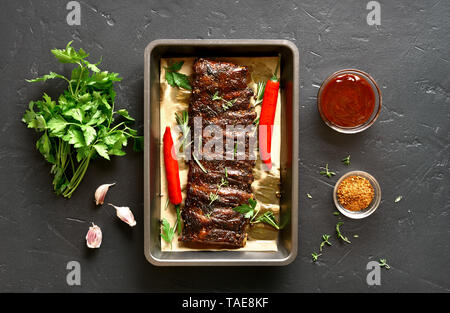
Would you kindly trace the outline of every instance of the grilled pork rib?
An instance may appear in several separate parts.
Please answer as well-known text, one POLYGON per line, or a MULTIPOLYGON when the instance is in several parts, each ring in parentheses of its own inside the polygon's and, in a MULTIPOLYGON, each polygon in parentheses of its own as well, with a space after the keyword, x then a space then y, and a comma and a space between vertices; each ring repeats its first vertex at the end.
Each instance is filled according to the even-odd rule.
MULTIPOLYGON (((189 123, 192 129, 194 117, 202 117, 202 127, 210 125, 217 125, 222 130, 223 142, 223 160, 209 160, 205 152, 200 162, 206 172, 191 158, 189 169, 186 202, 181 214, 185 224, 180 240, 186 243, 206 245, 223 246, 237 248, 245 246, 247 235, 246 230, 249 222, 241 214, 232 209, 247 202, 252 197, 251 186, 254 179, 253 174, 254 160, 249 159, 248 138, 246 137, 245 157, 238 158, 236 154, 232 152, 233 160, 225 159, 231 155, 226 153, 226 139, 233 135, 226 131, 226 125, 240 125, 246 127, 252 124, 256 117, 256 113, 250 102, 253 92, 247 85, 248 68, 225 62, 218 62, 199 58, 194 64, 193 86, 189 110, 189 123), (211 202, 211 195, 218 195, 215 200, 211 202), (221 100, 214 100, 214 95, 220 96, 221 100), (224 179, 227 183, 222 185, 224 179)), ((202 133, 202 148, 210 138, 202 133)))

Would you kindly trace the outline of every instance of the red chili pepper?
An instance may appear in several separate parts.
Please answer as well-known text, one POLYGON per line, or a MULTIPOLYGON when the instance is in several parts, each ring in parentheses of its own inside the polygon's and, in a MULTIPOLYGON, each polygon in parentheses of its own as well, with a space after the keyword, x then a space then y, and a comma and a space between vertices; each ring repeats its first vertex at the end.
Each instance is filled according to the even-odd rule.
POLYGON ((181 204, 182 200, 181 188, 179 174, 179 168, 177 160, 174 157, 175 153, 173 141, 171 133, 170 127, 166 127, 163 139, 163 149, 165 168, 166 176, 168 184, 168 188, 169 198, 170 202, 176 205, 181 204))
POLYGON ((280 83, 276 75, 280 64, 280 55, 279 57, 278 63, 273 75, 266 84, 264 93, 259 122, 259 147, 261 159, 270 171, 272 167, 271 154, 271 143, 273 127, 277 103, 279 87, 280 83))

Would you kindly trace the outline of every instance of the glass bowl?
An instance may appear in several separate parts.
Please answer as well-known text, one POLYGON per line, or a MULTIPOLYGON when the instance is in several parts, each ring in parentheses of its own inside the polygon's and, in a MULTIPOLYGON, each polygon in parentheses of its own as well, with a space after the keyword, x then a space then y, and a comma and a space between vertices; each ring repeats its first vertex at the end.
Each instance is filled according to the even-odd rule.
POLYGON ((379 205, 381 201, 381 189, 379 184, 375 178, 367 172, 357 170, 355 171, 351 171, 345 174, 336 182, 333 193, 333 199, 336 207, 343 215, 353 219, 361 219, 366 217, 370 215, 375 212, 379 205), (339 202, 337 195, 337 190, 339 185, 343 180, 350 176, 360 176, 365 178, 369 181, 372 186, 374 190, 374 197, 372 201, 367 208, 360 211, 353 211, 345 209, 339 202))
POLYGON ((318 92, 318 97, 317 104, 320 115, 322 119, 328 126, 336 131, 343 133, 350 134, 358 133, 363 131, 370 127, 375 121, 378 117, 380 113, 382 102, 382 98, 380 90, 377 84, 373 78, 368 74, 360 70, 356 69, 344 69, 331 74, 328 78, 324 80, 318 92), (374 93, 375 97, 375 106, 371 116, 366 122, 360 125, 353 127, 346 127, 338 125, 328 120, 322 111, 320 103, 321 103, 321 96, 323 91, 325 87, 331 80, 337 76, 344 74, 351 74, 356 75, 362 78, 370 84, 374 93))

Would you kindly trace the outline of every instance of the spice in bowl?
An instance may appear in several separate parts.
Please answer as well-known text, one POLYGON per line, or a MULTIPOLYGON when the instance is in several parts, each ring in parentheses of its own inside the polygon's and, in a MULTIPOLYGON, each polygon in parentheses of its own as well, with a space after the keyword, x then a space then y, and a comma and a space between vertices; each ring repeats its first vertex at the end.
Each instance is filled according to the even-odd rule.
POLYGON ((346 209, 350 211, 360 211, 366 209, 371 203, 374 197, 374 189, 368 179, 361 176, 353 175, 346 178, 338 185, 337 192, 337 197, 340 204, 346 209))

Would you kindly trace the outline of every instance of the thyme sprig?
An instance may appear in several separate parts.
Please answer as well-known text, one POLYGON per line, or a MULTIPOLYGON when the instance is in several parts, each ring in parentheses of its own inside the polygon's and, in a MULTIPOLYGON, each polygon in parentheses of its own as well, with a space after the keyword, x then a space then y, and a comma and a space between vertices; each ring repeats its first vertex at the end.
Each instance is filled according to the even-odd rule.
POLYGON ((385 259, 379 259, 379 263, 380 267, 384 267, 386 269, 390 269, 390 265, 388 263, 387 265, 387 260, 385 259))
POLYGON ((325 171, 320 171, 320 174, 323 175, 328 176, 326 177, 330 178, 335 175, 336 175, 336 173, 332 171, 329 171, 328 164, 328 162, 325 167, 325 171))
POLYGON ((340 230, 340 226, 343 225, 343 222, 338 222, 336 225, 336 230, 337 236, 338 238, 343 240, 344 242, 351 243, 349 239, 345 236, 343 236, 340 230))
POLYGON ((225 167, 225 174, 226 178, 225 180, 222 176, 221 181, 221 183, 217 185, 217 188, 215 193, 210 193, 209 195, 210 201, 209 205, 213 204, 212 203, 218 199, 218 194, 221 188, 225 186, 228 186, 228 182, 227 177, 228 177, 227 172, 225 167))
POLYGON ((350 165, 350 156, 349 154, 346 158, 342 159, 342 162, 346 165, 350 165))
POLYGON ((219 100, 223 101, 222 105, 222 109, 225 111, 226 111, 232 107, 235 103, 238 100, 236 99, 230 100, 226 100, 222 97, 218 95, 218 91, 217 90, 213 96, 212 95, 212 100, 214 101, 219 100))
POLYGON ((315 263, 322 254, 318 254, 314 252, 311 254, 312 256, 313 263, 314 261, 315 263))
POLYGON ((325 245, 326 244, 330 246, 332 246, 331 242, 329 240, 331 236, 326 234, 322 235, 322 240, 323 240, 321 244, 319 249, 322 253, 322 250, 325 245))

